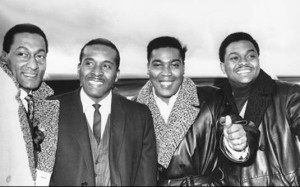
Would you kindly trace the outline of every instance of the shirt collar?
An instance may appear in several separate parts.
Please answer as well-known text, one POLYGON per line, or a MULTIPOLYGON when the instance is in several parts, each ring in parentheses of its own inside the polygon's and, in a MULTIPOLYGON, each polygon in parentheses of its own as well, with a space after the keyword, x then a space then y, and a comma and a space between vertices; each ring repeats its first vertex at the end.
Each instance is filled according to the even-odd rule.
MULTIPOLYGON (((84 112, 95 103, 85 92, 83 89, 81 89, 80 94, 80 96, 83 108, 83 112, 84 112)), ((111 106, 112 95, 112 91, 110 91, 109 94, 98 103, 99 104, 101 105, 101 108, 110 108, 111 106)))
POLYGON ((28 94, 25 90, 21 89, 20 90, 20 99, 23 100, 24 100, 27 95, 32 94, 32 92, 31 90, 28 94))
POLYGON ((179 94, 179 92, 181 88, 181 86, 176 93, 175 95, 174 93, 174 95, 170 97, 168 105, 167 103, 166 103, 160 98, 156 95, 154 87, 152 87, 152 90, 154 98, 156 102, 164 103, 166 105, 171 106, 169 107, 173 106, 176 101, 177 98, 179 94))

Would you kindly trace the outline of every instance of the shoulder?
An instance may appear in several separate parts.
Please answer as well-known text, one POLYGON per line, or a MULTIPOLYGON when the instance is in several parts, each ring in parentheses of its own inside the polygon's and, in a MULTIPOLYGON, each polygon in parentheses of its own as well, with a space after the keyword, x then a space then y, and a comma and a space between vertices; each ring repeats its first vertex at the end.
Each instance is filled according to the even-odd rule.
POLYGON ((197 87, 197 92, 199 100, 202 101, 211 102, 219 100, 223 100, 224 96, 223 90, 220 88, 213 86, 201 86, 197 87))
POLYGON ((123 108, 127 109, 125 110, 143 111, 146 112, 144 111, 149 111, 148 107, 145 105, 132 100, 130 100, 120 95, 116 94, 114 94, 114 98, 118 99, 121 103, 123 108))
POLYGON ((77 95, 79 95, 79 89, 69 92, 57 95, 52 96, 47 99, 49 100, 60 100, 58 101, 70 100, 77 95))
POLYGON ((296 92, 300 93, 300 85, 299 85, 295 83, 288 82, 284 81, 276 80, 275 79, 276 89, 277 94, 282 94, 286 93, 287 94, 291 92, 296 92))

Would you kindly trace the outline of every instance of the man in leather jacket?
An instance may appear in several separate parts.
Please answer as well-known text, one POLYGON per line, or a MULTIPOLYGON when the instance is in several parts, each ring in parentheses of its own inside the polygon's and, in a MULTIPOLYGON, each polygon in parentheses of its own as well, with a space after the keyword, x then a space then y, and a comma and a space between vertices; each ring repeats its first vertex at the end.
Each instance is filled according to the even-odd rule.
MULTIPOLYGON (((233 114, 228 120, 220 117, 227 114, 231 114, 229 105, 226 104, 226 98, 220 89, 213 87, 207 87, 197 88, 191 79, 184 77, 185 64, 184 63, 186 50, 176 38, 166 36, 156 38, 149 43, 147 48, 148 56, 148 74, 150 79, 143 87, 140 91, 137 97, 137 101, 147 105, 152 113, 156 137, 158 156, 158 185, 165 186, 223 185, 223 173, 219 168, 218 159, 218 155, 224 153, 229 160, 240 163, 246 161, 254 150, 256 140, 259 134, 253 124, 238 124, 237 119, 233 114), (222 124, 226 122, 227 126, 223 128, 222 124), (234 123, 231 123, 231 118, 234 123)), ((247 121, 239 121, 242 123, 247 121)))
POLYGON ((260 70, 259 57, 260 52, 258 44, 249 34, 241 32, 231 34, 224 39, 219 49, 219 54, 221 69, 227 75, 228 79, 220 86, 224 91, 237 112, 239 112, 241 117, 254 123, 260 131, 259 148, 255 156, 242 165, 237 165, 225 159, 222 162, 225 173, 225 180, 229 185, 246 186, 299 186, 300 178, 300 148, 299 144, 300 126, 300 86, 276 80, 274 80, 261 69, 260 70))

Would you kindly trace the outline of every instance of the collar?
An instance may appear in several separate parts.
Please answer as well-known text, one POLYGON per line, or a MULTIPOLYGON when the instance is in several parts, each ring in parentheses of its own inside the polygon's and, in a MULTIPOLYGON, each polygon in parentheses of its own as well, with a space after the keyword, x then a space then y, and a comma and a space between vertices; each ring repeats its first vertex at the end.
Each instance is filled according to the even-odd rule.
POLYGON ((176 149, 181 142, 184 138, 186 133, 191 126, 194 122, 200 110, 197 106, 199 106, 199 102, 196 85, 194 83, 190 78, 184 78, 184 79, 173 107, 172 109, 167 123, 165 122, 155 101, 153 91, 153 87, 151 81, 147 82, 140 91, 137 97, 137 101, 140 103, 146 104, 149 108, 152 114, 155 132, 156 136, 158 156, 158 163, 167 168, 176 149))
POLYGON ((174 105, 179 93, 180 87, 178 90, 175 95, 174 95, 169 98, 169 102, 168 103, 164 102, 160 97, 159 98, 155 92, 155 90, 153 86, 152 91, 153 95, 157 105, 160 110, 160 112, 165 122, 167 123, 168 121, 169 116, 174 105))
MULTIPOLYGON (((84 112, 95 103, 84 91, 81 87, 80 96, 82 103, 83 109, 83 113, 84 112)), ((108 95, 99 102, 98 104, 102 105, 101 106, 100 110, 104 108, 108 110, 105 111, 110 111, 112 98, 112 92, 110 91, 108 95)))
POLYGON ((153 86, 152 88, 152 92, 154 96, 154 99, 158 102, 162 102, 164 103, 168 106, 173 106, 178 96, 180 89, 179 87, 178 91, 174 95, 170 97, 168 105, 167 103, 165 103, 160 97, 159 98, 155 92, 155 90, 153 86))

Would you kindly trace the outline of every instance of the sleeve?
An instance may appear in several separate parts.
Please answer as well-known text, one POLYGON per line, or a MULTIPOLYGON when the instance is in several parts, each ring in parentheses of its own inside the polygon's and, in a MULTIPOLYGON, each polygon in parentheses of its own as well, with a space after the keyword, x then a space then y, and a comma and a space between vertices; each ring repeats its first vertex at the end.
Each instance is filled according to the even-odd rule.
POLYGON ((238 163, 242 163, 246 162, 254 156, 258 148, 260 133, 258 129, 253 122, 245 120, 242 119, 232 105, 224 95, 224 100, 221 105, 219 109, 220 109, 218 119, 218 129, 219 135, 217 136, 221 139, 219 139, 219 146, 221 151, 227 159, 228 159, 233 162, 238 163), (219 122, 219 118, 222 116, 227 116, 225 115, 230 115, 232 119, 233 123, 238 123, 243 122, 242 124, 244 129, 246 133, 248 148, 247 147, 248 152, 246 155, 242 155, 234 153, 235 155, 236 156, 232 155, 232 151, 231 152, 228 148, 229 146, 224 145, 224 142, 223 127, 219 122))
POLYGON ((139 168, 138 168, 135 186, 156 186, 157 172, 157 160, 156 141, 153 123, 152 116, 149 109, 147 108, 145 116, 145 125, 143 143, 141 157, 139 168))
POLYGON ((288 121, 291 129, 291 132, 295 133, 295 134, 299 139, 300 133, 300 86, 296 84, 294 85, 293 85, 288 89, 288 93, 286 97, 286 109, 288 121))

